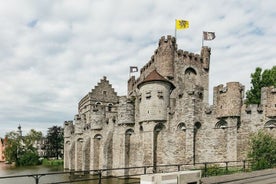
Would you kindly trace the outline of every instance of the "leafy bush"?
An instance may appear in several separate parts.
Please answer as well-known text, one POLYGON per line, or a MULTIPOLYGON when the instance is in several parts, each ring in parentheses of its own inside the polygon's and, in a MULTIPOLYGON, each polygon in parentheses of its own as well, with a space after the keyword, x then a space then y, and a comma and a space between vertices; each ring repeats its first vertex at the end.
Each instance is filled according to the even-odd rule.
POLYGON ((264 131, 260 131, 250 136, 250 150, 248 154, 248 158, 252 159, 252 170, 259 170, 263 169, 272 168, 276 163, 276 138, 275 138, 270 134, 264 131))
POLYGON ((221 175, 225 174, 225 168, 221 168, 220 166, 216 164, 211 164, 213 165, 208 165, 206 173, 205 172, 204 167, 203 170, 203 175, 210 176, 221 175))
POLYGON ((53 160, 43 159, 42 161, 42 165, 54 166, 58 166, 63 165, 63 160, 53 160))
POLYGON ((38 165, 39 163, 39 157, 37 153, 36 152, 28 151, 26 152, 19 157, 18 161, 17 165, 18 163, 18 166, 29 166, 38 165))

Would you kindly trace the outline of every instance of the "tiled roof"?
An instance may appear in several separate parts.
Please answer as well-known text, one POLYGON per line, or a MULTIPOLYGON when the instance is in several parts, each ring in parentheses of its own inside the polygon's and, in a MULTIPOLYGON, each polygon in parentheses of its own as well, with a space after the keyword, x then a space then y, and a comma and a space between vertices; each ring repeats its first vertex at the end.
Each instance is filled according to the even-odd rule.
POLYGON ((167 81, 164 77, 159 74, 156 70, 152 71, 142 82, 153 81, 167 81))
POLYGON ((147 82, 154 81, 161 81, 166 82, 171 84, 172 88, 176 88, 174 86, 171 82, 166 79, 155 70, 153 71, 139 84, 138 83, 138 87, 142 84, 147 82))

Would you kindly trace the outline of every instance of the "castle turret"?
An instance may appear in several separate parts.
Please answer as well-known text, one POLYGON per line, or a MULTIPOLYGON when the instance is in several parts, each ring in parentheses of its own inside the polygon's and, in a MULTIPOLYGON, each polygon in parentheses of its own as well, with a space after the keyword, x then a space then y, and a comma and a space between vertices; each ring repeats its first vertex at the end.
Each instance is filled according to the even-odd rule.
POLYGON ((154 58, 156 65, 157 71, 163 76, 168 79, 172 79, 174 76, 174 67, 173 62, 174 64, 174 59, 177 48, 176 42, 175 38, 168 35, 167 38, 167 40, 163 35, 159 41, 159 46, 158 48, 155 52, 154 58))
POLYGON ((276 88, 272 86, 270 87, 266 87, 262 88, 261 93, 261 107, 265 107, 265 115, 268 117, 276 117, 276 88))
POLYGON ((64 124, 64 138, 69 138, 74 132, 74 130, 73 121, 65 121, 64 124))
POLYGON ((214 87, 214 104, 216 108, 216 115, 218 118, 221 117, 240 116, 243 97, 244 91, 244 86, 237 82, 228 82, 226 86, 220 85, 216 87, 214 87))
POLYGON ((145 121, 163 121, 167 120, 167 108, 169 107, 170 93, 174 87, 174 85, 163 77, 155 70, 149 74, 138 86, 140 90, 140 94, 138 97, 139 102, 140 118, 140 122, 145 121))
POLYGON ((211 49, 209 47, 203 46, 201 50, 201 56, 203 63, 203 67, 205 70, 209 70, 210 61, 211 49))
POLYGON ((124 125, 134 124, 134 102, 129 99, 125 96, 123 96, 119 98, 118 115, 118 117, 121 117, 118 120, 118 124, 126 124, 124 125))
POLYGON ((103 105, 101 103, 97 102, 96 103, 93 107, 91 111, 91 120, 90 118, 91 124, 91 129, 94 130, 98 129, 98 130, 102 129, 103 124, 105 115, 105 109, 103 105))
POLYGON ((174 78, 174 62, 177 49, 177 46, 175 38, 168 35, 166 39, 163 35, 159 41, 159 45, 158 47, 155 51, 149 62, 143 67, 141 68, 140 73, 140 78, 144 79, 147 76, 154 70, 155 70, 167 79, 169 79, 170 80, 174 78))
POLYGON ((84 123, 81 119, 82 118, 78 115, 75 115, 74 122, 75 120, 75 133, 78 134, 82 134, 83 133, 84 123))

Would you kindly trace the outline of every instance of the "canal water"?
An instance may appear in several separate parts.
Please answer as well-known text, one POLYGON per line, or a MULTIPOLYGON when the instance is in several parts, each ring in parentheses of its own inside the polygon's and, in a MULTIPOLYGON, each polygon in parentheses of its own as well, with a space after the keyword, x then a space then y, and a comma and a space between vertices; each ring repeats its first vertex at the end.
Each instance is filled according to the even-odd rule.
MULTIPOLYGON (((38 174, 49 173, 58 172, 62 172, 63 170, 62 166, 45 166, 39 165, 41 166, 19 167, 15 167, 11 165, 0 162, 0 177, 11 176, 19 175, 38 174)), ((86 181, 77 182, 73 180, 80 179, 87 179, 88 177, 83 176, 71 177, 67 174, 62 174, 58 175, 54 174, 55 175, 51 175, 41 176, 39 179, 39 184, 46 184, 63 182, 67 183, 86 184, 98 184, 98 180, 86 181), (72 182, 69 181, 71 180, 72 182)), ((18 178, 4 179, 0 179, 0 184, 35 184, 35 179, 31 177, 20 177, 18 178)), ((125 180, 117 178, 113 178, 109 179, 104 179, 102 180, 102 184, 128 184, 132 183, 132 184, 136 183, 137 184, 139 183, 139 179, 133 179, 125 180)))

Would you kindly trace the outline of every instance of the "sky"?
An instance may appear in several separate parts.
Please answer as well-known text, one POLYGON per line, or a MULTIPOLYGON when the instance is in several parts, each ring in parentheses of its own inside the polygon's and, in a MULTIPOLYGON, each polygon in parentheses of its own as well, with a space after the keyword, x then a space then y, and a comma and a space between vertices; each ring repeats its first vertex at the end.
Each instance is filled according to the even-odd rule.
POLYGON ((177 44, 179 49, 199 54, 202 44, 202 31, 214 31, 217 37, 211 41, 205 41, 204 44, 212 49, 211 53, 210 74, 210 96, 212 96, 213 87, 228 82, 237 81, 244 85, 246 90, 250 89, 250 74, 254 72, 256 67, 269 69, 276 65, 276 28, 275 24, 276 16, 276 0, 270 0, 168 0, 47 0, 7 0, 0 0, 0 127, 0 137, 5 136, 6 132, 15 131, 20 123, 24 135, 32 128, 45 134, 48 128, 55 125, 62 126, 64 121, 73 119, 78 110, 78 103, 105 75, 119 96, 127 94, 127 81, 129 77, 129 66, 143 67, 150 59, 158 45, 159 38, 169 35, 175 36, 175 19, 184 19, 190 22, 189 29, 177 31, 177 44))

